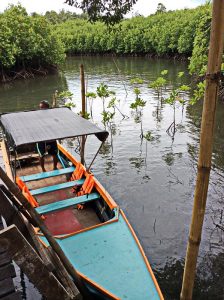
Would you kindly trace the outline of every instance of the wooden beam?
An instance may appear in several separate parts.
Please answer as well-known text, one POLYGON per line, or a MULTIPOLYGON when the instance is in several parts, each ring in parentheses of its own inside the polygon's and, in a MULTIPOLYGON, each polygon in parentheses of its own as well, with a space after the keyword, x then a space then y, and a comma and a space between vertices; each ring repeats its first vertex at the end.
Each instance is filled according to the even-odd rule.
POLYGON ((11 225, 5 229, 0 232, 0 246, 6 247, 9 255, 27 276, 30 280, 40 292, 43 295, 49 300, 62 300, 60 299, 68 300, 72 299, 61 284, 51 272, 47 268, 44 263, 36 252, 33 248, 27 241, 15 225, 11 225))

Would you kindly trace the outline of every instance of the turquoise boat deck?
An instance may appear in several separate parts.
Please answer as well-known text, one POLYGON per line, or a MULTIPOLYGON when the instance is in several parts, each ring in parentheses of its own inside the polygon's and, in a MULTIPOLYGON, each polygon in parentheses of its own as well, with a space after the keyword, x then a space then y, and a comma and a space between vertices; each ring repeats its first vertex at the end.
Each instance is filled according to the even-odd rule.
MULTIPOLYGON (((155 300, 160 299, 159 295, 153 280, 137 244, 123 216, 119 213, 119 221, 102 226, 62 239, 56 238, 58 242, 66 255, 76 269, 109 292, 121 299, 132 300, 155 300)), ((46 244, 46 238, 41 237, 46 244)))

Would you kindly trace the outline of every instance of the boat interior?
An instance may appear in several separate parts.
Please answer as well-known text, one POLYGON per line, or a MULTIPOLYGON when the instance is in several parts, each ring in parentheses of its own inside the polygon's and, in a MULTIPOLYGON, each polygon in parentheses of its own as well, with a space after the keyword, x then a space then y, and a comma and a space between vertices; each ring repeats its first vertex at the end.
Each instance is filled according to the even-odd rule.
POLYGON ((35 151, 35 146, 31 146, 19 149, 16 154, 16 157, 10 152, 10 160, 13 166, 14 171, 17 184, 20 188, 27 199, 36 210, 42 215, 46 225, 53 235, 65 235, 78 232, 95 227, 101 224, 116 218, 116 205, 100 184, 91 173, 87 172, 84 166, 79 163, 73 156, 64 149, 62 145, 58 144, 59 151, 57 169, 53 171, 53 160, 51 155, 46 155, 44 159, 46 172, 42 172, 38 156, 35 151))

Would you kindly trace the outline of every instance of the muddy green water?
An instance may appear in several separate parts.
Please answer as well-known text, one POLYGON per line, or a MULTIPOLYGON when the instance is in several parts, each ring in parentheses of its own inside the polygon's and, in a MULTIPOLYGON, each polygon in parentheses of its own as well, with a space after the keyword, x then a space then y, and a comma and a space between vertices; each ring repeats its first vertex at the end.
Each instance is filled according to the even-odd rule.
MULTIPOLYGON (((173 119, 173 112, 171 107, 167 104, 160 105, 154 91, 148 88, 148 83, 158 77, 163 68, 168 70, 168 83, 164 96, 168 95, 172 88, 183 83, 190 83, 186 64, 167 60, 152 60, 144 58, 120 58, 116 59, 103 57, 77 57, 68 59, 59 75, 53 75, 26 81, 18 81, 12 84, 0 86, 0 112, 24 110, 36 108, 40 100, 46 99, 50 101, 55 90, 63 90, 68 89, 74 93, 73 100, 76 105, 74 111, 79 112, 81 107, 80 98, 79 64, 83 63, 86 71, 88 91, 95 91, 100 82, 104 82, 113 90, 120 101, 117 108, 128 117, 124 119, 117 110, 112 127, 113 135, 109 137, 108 141, 94 164, 93 171, 118 204, 123 208, 136 232, 149 260, 166 299, 178 299, 180 294, 183 266, 188 236, 188 232, 192 208, 199 138, 199 131, 202 107, 201 103, 191 106, 186 104, 183 111, 179 105, 176 111, 177 132, 173 141, 166 131, 173 119), (143 110, 142 125, 144 134, 150 130, 152 138, 150 142, 140 138, 141 126, 129 106, 135 97, 133 90, 134 86, 130 84, 130 78, 141 77, 145 82, 139 86, 141 90, 141 97, 147 102, 143 110), (177 75, 181 71, 185 71, 185 76, 178 80, 177 75)), ((198 262, 198 269, 194 294, 194 299, 224 299, 224 275, 223 268, 224 262, 223 231, 219 228, 224 227, 223 217, 224 191, 223 185, 224 175, 224 103, 219 103, 217 109, 217 118, 213 162, 204 227, 198 262)), ((22 280, 22 286, 18 275, 17 282, 26 299, 39 299, 38 294, 27 280, 22 280)), ((101 120, 102 104, 101 99, 95 99, 93 106, 93 121, 103 128, 101 120)), ((86 150, 87 154, 86 159, 88 164, 98 146, 93 139, 89 139, 86 150)), ((184 95, 186 100, 190 97, 189 92, 184 95)))

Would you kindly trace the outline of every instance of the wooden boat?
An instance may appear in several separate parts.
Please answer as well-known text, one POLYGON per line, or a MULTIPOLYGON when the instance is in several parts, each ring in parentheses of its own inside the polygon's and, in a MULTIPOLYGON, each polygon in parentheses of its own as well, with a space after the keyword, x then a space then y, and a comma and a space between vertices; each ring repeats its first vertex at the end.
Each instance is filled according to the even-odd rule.
MULTIPOLYGON (((36 142, 58 140, 65 138, 94 134, 103 143, 109 134, 86 120, 78 116, 65 107, 52 109, 4 114, 0 118, 5 137, 6 151, 3 153, 8 175, 13 177, 27 199, 40 215, 44 217, 45 223, 80 276, 93 299, 107 299, 144 300, 148 299, 152 300, 163 299, 160 289, 147 259, 136 235, 124 213, 92 173, 88 170, 70 153, 58 142, 58 155, 60 163, 57 170, 53 170, 52 157, 45 157, 46 172, 41 172, 39 161, 34 151, 36 142), (81 211, 76 208, 80 204, 85 206, 81 211), (80 191, 75 194, 73 193, 74 187, 80 191)), ((38 237, 47 248, 48 242, 41 232, 37 232, 38 237)))

